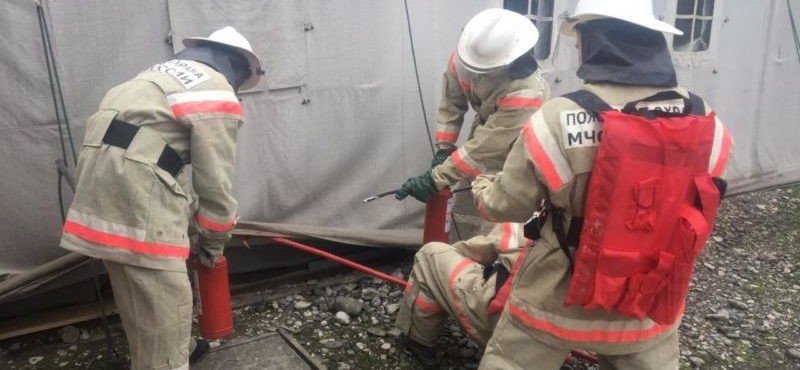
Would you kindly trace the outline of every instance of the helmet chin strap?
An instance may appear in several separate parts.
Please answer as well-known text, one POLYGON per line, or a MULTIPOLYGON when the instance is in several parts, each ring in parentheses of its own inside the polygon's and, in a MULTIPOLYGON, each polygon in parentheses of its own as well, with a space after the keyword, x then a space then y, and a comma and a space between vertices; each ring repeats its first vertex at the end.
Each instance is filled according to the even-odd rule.
POLYGON ((227 80, 234 90, 238 91, 238 89, 247 79, 251 73, 247 60, 237 52, 222 47, 211 45, 201 45, 199 46, 186 48, 180 52, 174 57, 177 59, 190 60, 202 63, 207 65, 223 75, 227 80))

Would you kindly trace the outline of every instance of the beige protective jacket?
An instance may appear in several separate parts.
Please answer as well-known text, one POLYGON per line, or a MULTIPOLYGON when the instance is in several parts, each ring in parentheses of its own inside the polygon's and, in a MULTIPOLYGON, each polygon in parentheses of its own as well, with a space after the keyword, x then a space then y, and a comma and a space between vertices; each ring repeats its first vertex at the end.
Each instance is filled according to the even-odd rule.
MULTIPOLYGON (((478 208, 487 219, 499 221, 526 222, 545 197, 565 212, 565 230, 573 216, 582 216, 588 181, 602 128, 599 122, 569 99, 557 98, 548 102, 527 121, 519 139, 515 143, 501 172, 495 176, 480 176, 473 183, 473 192, 478 208)), ((564 307, 564 299, 570 278, 567 258, 559 247, 556 236, 552 231, 552 217, 544 225, 541 238, 530 250, 513 282, 513 289, 506 311, 519 329, 534 338, 555 347, 582 348, 610 355, 640 352, 671 334, 679 324, 664 326, 647 319, 640 321, 599 310, 587 311, 579 307, 564 307)), ((584 88, 592 92, 612 106, 621 108, 625 103, 648 97, 667 89, 650 87, 636 87, 607 84, 587 84, 584 88)), ((718 120, 715 136, 715 149, 712 153, 710 168, 724 167, 730 148, 730 136, 718 120)), ((649 103, 651 108, 660 107, 667 109, 684 108, 681 100, 649 103)), ((680 95, 687 96, 685 89, 677 88, 680 95)))
POLYGON ((111 89, 101 102, 99 110, 87 120, 85 137, 77 168, 77 190, 64 227, 61 246, 69 250, 97 258, 154 269, 184 271, 190 245, 187 233, 191 218, 204 243, 225 243, 236 220, 237 203, 231 193, 238 128, 243 123, 242 108, 236 95, 224 76, 204 64, 183 60, 171 60, 151 67, 131 80, 111 89), (140 127, 127 149, 105 144, 103 138, 111 122, 114 118, 140 127), (156 165, 165 145, 172 147, 186 163, 192 162, 191 187, 185 170, 176 177, 156 165), (198 197, 194 203, 192 193, 198 197))
POLYGON ((476 112, 468 140, 443 163, 432 170, 432 175, 438 188, 451 187, 464 178, 471 179, 480 174, 497 172, 501 169, 512 143, 518 135, 525 119, 540 106, 549 93, 548 85, 538 71, 523 79, 511 79, 504 69, 488 74, 475 74, 463 69, 458 61, 455 52, 451 52, 448 70, 444 72, 442 94, 437 118, 436 141, 437 150, 455 146, 466 113, 471 105, 476 112))

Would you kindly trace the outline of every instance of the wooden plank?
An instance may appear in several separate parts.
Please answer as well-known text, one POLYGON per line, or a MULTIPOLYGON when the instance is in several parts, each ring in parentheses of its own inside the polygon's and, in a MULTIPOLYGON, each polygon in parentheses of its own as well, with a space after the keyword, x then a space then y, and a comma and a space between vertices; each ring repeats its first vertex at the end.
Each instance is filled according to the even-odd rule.
MULTIPOLYGON (((95 319, 101 317, 100 306, 95 302, 92 303, 61 308, 28 316, 14 318, 0 322, 0 340, 11 338, 70 325, 95 319)), ((103 306, 108 317, 118 313, 116 306, 113 300, 105 300, 103 306)))

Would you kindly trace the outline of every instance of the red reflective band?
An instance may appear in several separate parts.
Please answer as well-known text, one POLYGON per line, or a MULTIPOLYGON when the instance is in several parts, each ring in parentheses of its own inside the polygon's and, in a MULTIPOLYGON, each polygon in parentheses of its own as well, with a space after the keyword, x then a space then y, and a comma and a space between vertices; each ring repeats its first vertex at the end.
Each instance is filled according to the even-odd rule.
POLYGON ((436 137, 437 142, 447 142, 452 143, 456 142, 458 137, 458 133, 454 132, 438 131, 436 133, 435 139, 436 137))
POLYGON ((190 102, 174 104, 171 107, 173 114, 177 119, 191 114, 214 113, 222 113, 227 114, 242 115, 242 109, 241 104, 228 101, 199 101, 195 102, 190 102))
POLYGON ((475 263, 471 260, 467 259, 463 259, 452 271, 449 277, 450 292, 453 300, 453 305, 456 311, 456 317, 466 332, 472 339, 477 341, 474 330, 470 324, 466 315, 463 310, 459 297, 455 288, 455 281, 464 269, 468 266, 475 263))
POLYGON ((449 67, 450 71, 456 78, 458 80, 459 86, 464 92, 471 90, 472 86, 467 82, 462 81, 458 75, 455 62, 456 54, 454 50, 450 55, 449 63, 449 67))
POLYGON ((207 218, 198 212, 196 215, 196 219, 199 225, 205 229, 214 232, 223 232, 231 230, 235 225, 237 219, 234 218, 227 222, 223 223, 218 223, 211 220, 207 218))
POLYGON ((507 252, 510 247, 509 243, 512 235, 512 227, 510 223, 503 223, 501 226, 503 231, 502 234, 499 248, 501 252, 507 252))
POLYGON ((511 315, 529 327, 545 332, 563 340, 582 342, 592 342, 613 343, 636 342, 650 339, 668 331, 673 328, 673 325, 661 325, 653 323, 652 327, 642 330, 624 330, 616 331, 594 330, 578 330, 561 327, 551 322, 535 318, 531 316, 524 310, 512 304, 508 304, 508 310, 511 315))
POLYGON ((424 310, 432 313, 436 313, 440 312, 444 309, 435 302, 430 302, 420 295, 417 296, 414 302, 414 305, 424 310))
POLYGON ((728 130, 723 125, 723 135, 721 149, 717 162, 715 166, 710 173, 712 177, 717 177, 721 176, 725 169, 729 158, 731 146, 731 136, 728 130))
POLYGON ((532 123, 528 120, 522 130, 523 135, 529 155, 535 163, 537 169, 541 172, 548 184, 551 190, 556 190, 561 188, 564 184, 555 166, 542 146, 535 134, 532 123))
POLYGON ((480 170, 468 164, 463 158, 460 150, 455 152, 451 156, 456 167, 465 175, 471 177, 475 177, 481 174, 480 170))
POLYGON ((541 99, 537 98, 514 97, 507 98, 501 99, 498 103, 498 108, 522 108, 531 107, 537 109, 541 107, 543 103, 541 99))
POLYGON ((491 216, 486 208, 485 204, 479 199, 477 200, 478 210, 481 216, 485 219, 489 221, 495 222, 496 220, 492 217, 491 216))
POLYGON ((122 249, 141 254, 162 257, 179 258, 186 259, 189 255, 189 248, 178 245, 162 244, 142 241, 123 236, 95 230, 72 221, 67 221, 64 225, 64 233, 73 235, 87 241, 109 247, 122 249))

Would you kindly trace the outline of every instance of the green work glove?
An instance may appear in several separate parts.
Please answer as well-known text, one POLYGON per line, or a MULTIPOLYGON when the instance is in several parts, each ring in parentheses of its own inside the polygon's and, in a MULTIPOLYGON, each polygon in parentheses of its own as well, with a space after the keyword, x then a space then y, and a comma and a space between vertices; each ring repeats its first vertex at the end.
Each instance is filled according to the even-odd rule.
POLYGON ((430 171, 428 171, 420 176, 409 178, 395 194, 396 199, 401 200, 405 199, 409 195, 424 203, 433 197, 438 191, 430 171))
POLYGON ((457 149, 454 147, 447 147, 449 148, 438 149, 435 153, 432 160, 431 164, 431 168, 435 168, 445 162, 445 160, 457 149))

